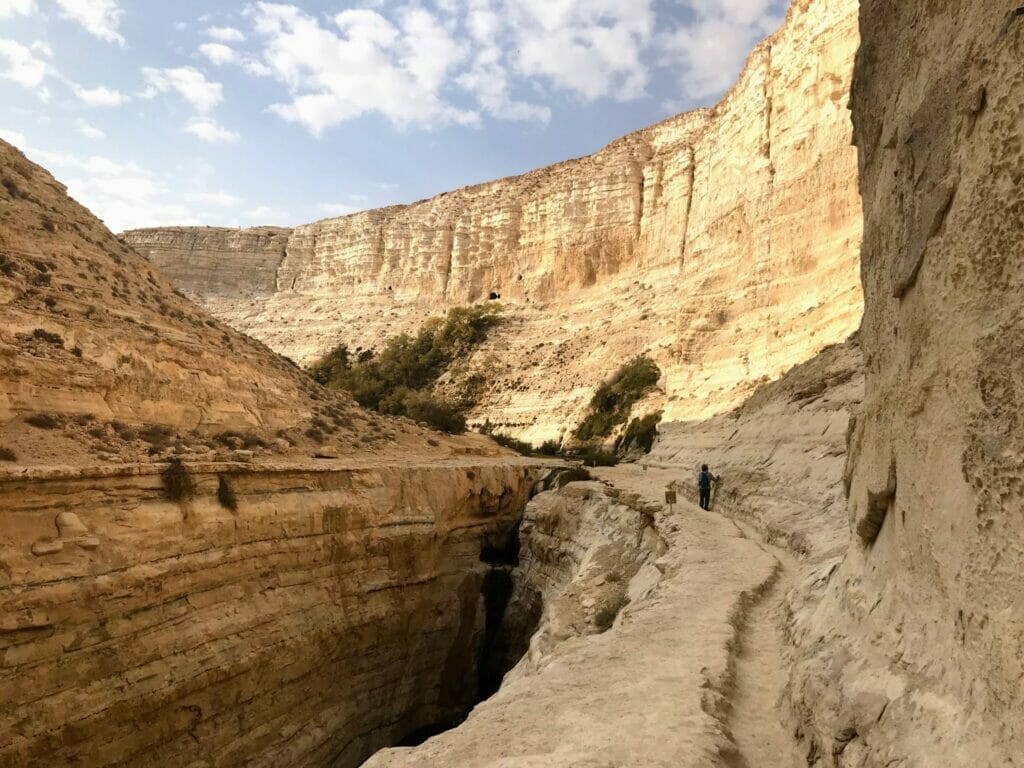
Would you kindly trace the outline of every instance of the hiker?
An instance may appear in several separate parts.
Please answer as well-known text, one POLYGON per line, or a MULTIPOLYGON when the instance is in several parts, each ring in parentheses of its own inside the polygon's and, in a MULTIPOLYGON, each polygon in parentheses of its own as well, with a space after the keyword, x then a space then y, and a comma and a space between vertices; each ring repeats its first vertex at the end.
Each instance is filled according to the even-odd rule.
POLYGON ((713 484, 718 482, 718 477, 711 473, 707 464, 703 464, 701 470, 698 481, 699 495, 699 504, 702 509, 706 510, 710 510, 711 495, 713 484))

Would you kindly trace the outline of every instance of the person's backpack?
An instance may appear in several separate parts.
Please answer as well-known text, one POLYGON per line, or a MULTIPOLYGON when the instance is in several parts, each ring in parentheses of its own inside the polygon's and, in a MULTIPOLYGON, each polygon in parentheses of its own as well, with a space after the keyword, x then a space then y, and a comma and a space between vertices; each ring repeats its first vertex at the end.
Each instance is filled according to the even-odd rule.
POLYGON ((699 490, 709 490, 711 486, 711 482, 709 473, 705 471, 701 471, 699 477, 699 490))

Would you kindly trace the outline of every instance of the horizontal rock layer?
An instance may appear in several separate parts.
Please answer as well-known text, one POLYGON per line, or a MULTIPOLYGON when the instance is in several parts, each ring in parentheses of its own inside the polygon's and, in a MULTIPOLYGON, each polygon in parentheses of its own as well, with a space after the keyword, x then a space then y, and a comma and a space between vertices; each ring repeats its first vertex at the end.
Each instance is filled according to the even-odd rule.
POLYGON ((861 220, 846 98, 858 35, 854 0, 797 0, 782 30, 754 50, 738 83, 716 108, 684 114, 616 141, 594 155, 514 177, 451 192, 414 205, 376 210, 301 226, 288 235, 272 295, 266 296, 266 269, 278 259, 280 240, 252 232, 177 229, 128 232, 123 237, 219 317, 302 363, 338 344, 377 348, 386 336, 413 329, 447 307, 500 296, 510 321, 471 363, 492 377, 475 416, 535 441, 557 436, 578 421, 595 386, 633 355, 646 350, 665 371, 666 408, 670 419, 696 419, 734 407, 764 378, 772 378, 857 329, 862 309, 857 265, 861 220))
POLYGON ((476 662, 487 618, 481 589, 488 566, 480 560, 482 546, 513 535, 536 475, 528 465, 485 463, 437 465, 384 465, 362 469, 289 469, 254 471, 215 465, 193 467, 198 495, 184 504, 168 502, 152 469, 98 474, 72 471, 51 478, 0 483, 0 690, 0 765, 149 765, 356 766, 372 752, 418 728, 457 716, 475 700, 476 662), (226 509, 216 500, 220 481, 229 482, 238 500, 237 511, 226 509))

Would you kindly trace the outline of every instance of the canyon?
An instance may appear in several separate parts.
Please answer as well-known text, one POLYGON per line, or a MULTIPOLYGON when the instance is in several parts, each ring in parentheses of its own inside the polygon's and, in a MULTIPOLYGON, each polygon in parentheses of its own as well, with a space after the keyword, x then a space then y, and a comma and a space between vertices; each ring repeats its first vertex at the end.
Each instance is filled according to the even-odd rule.
POLYGON ((0 765, 228 765, 506 768, 648 766, 747 768, 1004 767, 1023 755, 1021 563, 1024 261, 1020 260, 1024 17, 1016 3, 795 0, 782 29, 755 50, 738 84, 715 109, 680 116, 621 140, 590 157, 421 202, 285 230, 158 229, 113 235, 14 147, 0 145, 0 644, 0 765), (373 414, 317 384, 278 352, 303 364, 340 341, 367 348, 450 307, 492 300, 505 305, 506 321, 468 364, 496 371, 474 416, 531 440, 561 436, 576 423, 596 385, 626 359, 645 350, 664 374, 637 412, 665 411, 652 452, 628 464, 587 471, 560 460, 513 456, 482 435, 443 436, 409 420, 373 414), (707 461, 719 477, 711 511, 696 507, 695 469, 707 461))
POLYGON ((595 387, 635 354, 647 353, 664 372, 661 398, 647 407, 662 409, 670 422, 704 418, 737 407, 755 388, 857 330, 863 312, 858 266, 861 220, 847 94, 858 40, 856 1, 802 0, 793 5, 781 30, 754 49, 737 84, 715 108, 686 113, 617 140, 594 155, 525 174, 450 192, 422 202, 312 223, 292 230, 157 229, 127 232, 121 236, 216 317, 304 365, 340 343, 374 350, 395 333, 412 332, 447 308, 496 298, 503 305, 507 321, 465 365, 466 375, 481 373, 487 383, 470 419, 533 443, 562 438, 580 421, 595 387))

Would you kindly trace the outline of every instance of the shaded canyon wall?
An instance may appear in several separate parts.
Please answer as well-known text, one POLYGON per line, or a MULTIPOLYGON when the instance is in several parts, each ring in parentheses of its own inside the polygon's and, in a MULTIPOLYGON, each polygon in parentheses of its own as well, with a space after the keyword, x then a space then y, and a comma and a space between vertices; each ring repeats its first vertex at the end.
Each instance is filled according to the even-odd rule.
POLYGON ((166 500, 155 468, 65 472, 32 479, 6 478, 0 484, 0 617, 0 765, 148 765, 356 766, 374 751, 421 727, 458 717, 476 701, 476 664, 487 618, 482 586, 489 566, 481 561, 481 548, 513 536, 536 476, 533 469, 516 461, 438 465, 383 464, 362 469, 282 469, 191 465, 199 493, 183 505, 166 500), (218 474, 228 477, 239 500, 234 513, 217 502, 218 474))
POLYGON ((1016 764, 1023 753, 1024 623, 1022 565, 1024 362, 1024 260, 1022 256, 1024 152, 1020 133, 1024 108, 1024 15, 1016 2, 972 0, 938 3, 863 0, 861 15, 863 45, 857 60, 853 100, 865 217, 863 264, 866 310, 862 340, 866 364, 865 407, 852 436, 849 510, 853 542, 842 567, 822 580, 821 606, 796 617, 798 656, 790 692, 815 743, 818 766, 1000 766, 1016 764))

